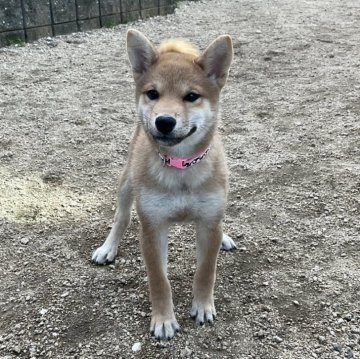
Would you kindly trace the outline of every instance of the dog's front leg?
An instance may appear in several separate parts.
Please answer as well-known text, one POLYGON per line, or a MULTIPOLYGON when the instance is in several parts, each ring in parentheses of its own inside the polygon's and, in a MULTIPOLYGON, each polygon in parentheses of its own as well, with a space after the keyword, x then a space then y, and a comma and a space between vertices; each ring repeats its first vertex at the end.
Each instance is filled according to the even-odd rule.
POLYGON ((191 312, 190 314, 198 324, 202 325, 205 321, 210 322, 214 321, 216 314, 213 295, 215 279, 216 277, 216 268, 217 258, 222 240, 222 221, 216 221, 212 222, 204 221, 199 221, 196 228, 197 232, 196 252, 197 260, 197 268, 194 279, 193 290, 193 300, 191 312))
POLYGON ((176 320, 173 308, 172 296, 170 284, 167 277, 167 258, 168 236, 168 226, 164 224, 160 225, 154 225, 143 218, 140 219, 142 225, 141 238, 141 247, 143 256, 147 270, 148 280, 150 292, 150 298, 152 306, 152 316, 150 328, 151 333, 158 339, 171 339, 180 328, 176 320))
POLYGON ((134 198, 131 181, 128 171, 128 167, 127 166, 121 178, 120 187, 118 197, 118 203, 113 226, 108 236, 102 245, 95 250, 92 256, 92 262, 95 264, 108 264, 113 262, 117 254, 119 243, 130 221, 131 209, 134 198))

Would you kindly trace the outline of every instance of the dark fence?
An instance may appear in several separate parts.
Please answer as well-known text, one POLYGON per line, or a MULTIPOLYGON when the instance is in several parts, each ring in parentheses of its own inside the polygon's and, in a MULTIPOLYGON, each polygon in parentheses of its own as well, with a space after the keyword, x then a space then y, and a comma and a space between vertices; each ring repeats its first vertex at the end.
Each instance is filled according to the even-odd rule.
POLYGON ((176 0, 0 0, 0 47, 15 44, 20 44, 26 42, 30 42, 43 37, 53 36, 88 30, 101 27, 111 27, 118 24, 158 15, 164 15, 174 11, 176 0))

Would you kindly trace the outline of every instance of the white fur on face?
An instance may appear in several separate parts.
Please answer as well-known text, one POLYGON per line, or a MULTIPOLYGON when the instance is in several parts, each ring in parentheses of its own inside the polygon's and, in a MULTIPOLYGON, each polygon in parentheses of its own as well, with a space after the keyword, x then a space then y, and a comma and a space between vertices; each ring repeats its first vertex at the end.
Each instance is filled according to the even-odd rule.
POLYGON ((212 110, 210 102, 206 99, 203 99, 201 108, 197 108, 192 110, 189 115, 189 119, 188 121, 190 130, 194 125, 197 129, 195 133, 188 138, 193 143, 199 143, 209 132, 213 127, 215 123, 217 117, 217 113, 212 110))
MULTIPOLYGON (((203 140, 216 125, 217 113, 211 106, 210 101, 206 99, 202 99, 201 107, 197 106, 190 110, 189 113, 188 118, 181 117, 181 115, 171 112, 171 108, 168 113, 154 113, 152 109, 141 96, 138 105, 138 114, 141 120, 145 130, 150 135, 155 136, 159 134, 156 128, 155 121, 158 116, 171 116, 175 118, 177 122, 175 127, 171 135, 178 138, 184 138, 180 143, 173 146, 176 153, 183 153, 186 148, 186 152, 191 152, 191 148, 203 140), (196 126, 196 131, 188 137, 186 137, 189 133, 196 126)), ((159 145, 164 145, 163 143, 159 143, 159 145)))
POLYGON ((148 133, 150 128, 155 128, 155 118, 152 118, 152 113, 151 109, 145 102, 142 95, 141 97, 140 95, 139 102, 137 108, 138 115, 143 125, 146 132, 148 133))

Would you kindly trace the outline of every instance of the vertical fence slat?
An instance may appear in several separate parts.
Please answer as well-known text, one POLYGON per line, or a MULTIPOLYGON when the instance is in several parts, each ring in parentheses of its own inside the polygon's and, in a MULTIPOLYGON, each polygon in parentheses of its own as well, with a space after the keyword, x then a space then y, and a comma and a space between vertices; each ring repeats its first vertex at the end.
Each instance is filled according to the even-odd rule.
POLYGON ((26 42, 28 41, 27 30, 25 18, 26 14, 25 13, 24 0, 20 0, 22 16, 22 22, 24 31, 24 35, 25 41, 26 42))
POLYGON ((75 0, 75 12, 76 20, 77 30, 80 31, 81 29, 80 30, 79 15, 79 7, 78 2, 79 1, 75 0))
POLYGON ((50 17, 52 33, 52 37, 53 36, 57 35, 55 34, 54 21, 53 5, 52 2, 54 0, 49 0, 49 5, 50 17))
POLYGON ((103 27, 102 20, 101 5, 101 0, 98 0, 99 12, 99 21, 100 27, 103 27))

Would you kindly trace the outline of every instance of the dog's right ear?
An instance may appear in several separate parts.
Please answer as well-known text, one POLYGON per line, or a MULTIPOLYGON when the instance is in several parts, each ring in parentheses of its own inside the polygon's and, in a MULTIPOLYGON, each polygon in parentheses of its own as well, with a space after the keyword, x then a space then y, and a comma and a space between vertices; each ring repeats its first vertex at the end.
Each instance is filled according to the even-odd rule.
POLYGON ((133 71, 135 81, 145 72, 148 70, 152 63, 154 63, 157 58, 157 51, 148 39, 140 32, 136 30, 132 29, 127 31, 127 49, 128 55, 133 71))

